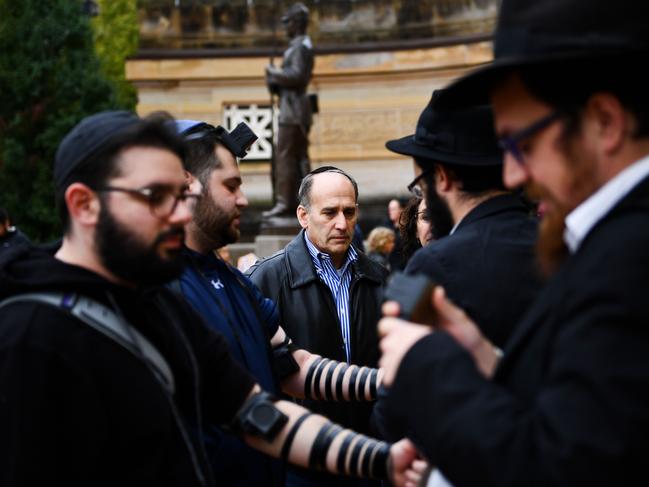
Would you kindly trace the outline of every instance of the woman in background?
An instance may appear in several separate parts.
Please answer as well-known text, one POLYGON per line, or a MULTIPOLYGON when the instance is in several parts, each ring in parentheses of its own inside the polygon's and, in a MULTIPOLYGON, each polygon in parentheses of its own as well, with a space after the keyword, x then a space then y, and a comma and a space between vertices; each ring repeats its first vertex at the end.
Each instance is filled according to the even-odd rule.
POLYGON ((402 249, 404 262, 404 266, 416 251, 429 243, 433 240, 431 224, 427 214, 425 200, 414 196, 406 205, 401 214, 399 221, 399 226, 402 242, 402 249))
POLYGON ((367 256, 374 261, 382 265, 391 272, 391 268, 389 260, 389 255, 395 247, 395 234, 393 230, 386 227, 376 227, 369 234, 367 242, 367 256))

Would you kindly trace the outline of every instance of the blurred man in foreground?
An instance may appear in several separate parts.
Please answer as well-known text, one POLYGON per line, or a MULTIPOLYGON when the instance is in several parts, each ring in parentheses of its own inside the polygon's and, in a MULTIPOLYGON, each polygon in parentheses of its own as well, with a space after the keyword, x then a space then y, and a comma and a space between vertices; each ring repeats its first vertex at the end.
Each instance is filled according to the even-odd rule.
MULTIPOLYGON (((454 84, 439 102, 450 108, 483 100, 488 92, 494 111, 496 132, 505 151, 504 182, 508 188, 524 187, 540 201, 543 217, 537 247, 539 260, 551 280, 520 324, 500 357, 466 314, 447 300, 441 287, 432 296, 438 315, 436 331, 389 317, 381 321, 383 365, 392 388, 388 403, 389 418, 406 428, 427 457, 455 486, 585 485, 594 486, 633 484, 644 475, 649 424, 649 311, 647 307, 649 253, 649 95, 636 67, 649 51, 649 4, 627 0, 612 5, 602 0, 504 0, 495 37, 495 63, 454 84)), ((395 316, 398 306, 389 302, 384 309, 387 316, 395 316)))

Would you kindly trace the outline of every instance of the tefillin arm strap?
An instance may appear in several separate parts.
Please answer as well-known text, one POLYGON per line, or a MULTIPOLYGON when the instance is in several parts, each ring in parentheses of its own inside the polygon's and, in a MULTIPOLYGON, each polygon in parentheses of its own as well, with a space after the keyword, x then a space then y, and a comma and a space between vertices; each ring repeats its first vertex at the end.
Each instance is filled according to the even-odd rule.
MULTIPOLYGON (((341 475, 388 480, 388 464, 390 444, 347 430, 329 421, 321 426, 311 446, 309 457, 309 468, 313 469, 333 471, 341 475), (326 460, 332 448, 336 448, 333 452, 335 459, 335 468, 327 468, 326 460), (337 438, 341 439, 333 446, 337 438)), ((281 459, 288 460, 294 440, 305 421, 314 414, 307 412, 297 419, 289 431, 281 452, 281 459)))
POLYGON ((339 401, 376 401, 379 382, 378 368, 361 367, 318 357, 310 366, 306 376, 304 394, 306 398, 339 401))

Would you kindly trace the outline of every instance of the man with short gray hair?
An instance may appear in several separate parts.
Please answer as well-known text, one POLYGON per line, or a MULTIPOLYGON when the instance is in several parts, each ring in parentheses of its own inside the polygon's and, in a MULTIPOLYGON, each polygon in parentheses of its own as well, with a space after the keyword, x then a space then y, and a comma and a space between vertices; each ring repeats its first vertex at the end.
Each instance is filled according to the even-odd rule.
MULTIPOLYGON (((297 217, 303 229, 283 250, 259 262, 249 270, 248 275, 264 294, 278 304, 281 323, 296 346, 331 359, 367 366, 375 366, 379 354, 376 324, 380 316, 380 307, 387 270, 353 247, 352 240, 358 212, 358 187, 354 179, 342 170, 331 166, 324 166, 312 171, 303 179, 298 194, 300 203, 297 209, 297 217)), ((367 431, 370 406, 363 404, 326 403, 304 400, 307 407, 356 430, 367 431)), ((310 485, 331 485, 332 478, 319 475, 310 485)))

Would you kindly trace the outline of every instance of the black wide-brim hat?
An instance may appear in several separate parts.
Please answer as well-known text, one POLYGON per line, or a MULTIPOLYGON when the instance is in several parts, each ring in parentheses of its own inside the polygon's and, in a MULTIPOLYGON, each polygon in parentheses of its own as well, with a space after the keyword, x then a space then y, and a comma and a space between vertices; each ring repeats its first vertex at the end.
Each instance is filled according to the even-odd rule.
MULTIPOLYGON (((494 83, 513 70, 530 66, 582 60, 614 59, 620 56, 645 56, 649 53, 649 2, 645 0, 619 0, 612 2, 605 0, 503 0, 494 37, 494 61, 485 67, 478 69, 450 84, 438 102, 440 107, 458 107, 488 102, 489 91, 494 83)), ((637 62, 640 66, 644 61, 643 57, 638 57, 637 62)), ((561 73, 553 73, 549 66, 548 76, 561 73)))
POLYGON ((494 133, 492 109, 487 105, 483 105, 454 110, 440 110, 437 106, 437 101, 445 90, 436 90, 418 120, 415 134, 387 142, 385 147, 396 153, 413 157, 419 165, 429 165, 435 163, 444 163, 449 165, 472 166, 496 166, 502 164, 502 153, 494 133))

